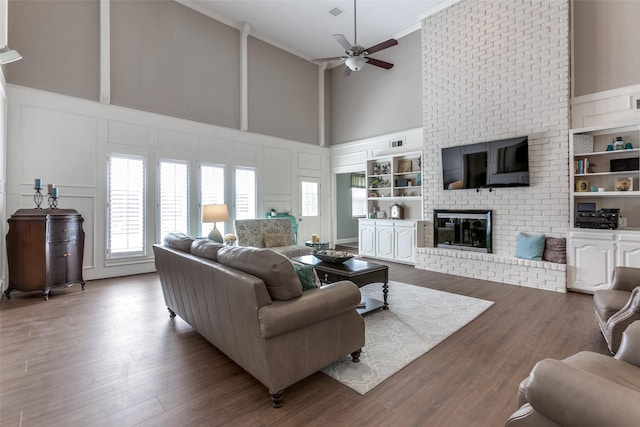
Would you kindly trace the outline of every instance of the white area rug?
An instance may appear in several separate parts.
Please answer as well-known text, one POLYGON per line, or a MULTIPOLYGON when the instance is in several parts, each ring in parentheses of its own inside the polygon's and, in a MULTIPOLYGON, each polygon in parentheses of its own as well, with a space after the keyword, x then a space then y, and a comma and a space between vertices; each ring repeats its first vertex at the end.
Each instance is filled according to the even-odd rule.
MULTIPOLYGON (((365 314, 366 339, 359 363, 353 363, 349 355, 321 371, 361 394, 366 393, 473 320, 491 306, 494 302, 420 287, 403 283, 390 281, 388 299, 390 310, 378 310, 365 314)), ((382 300, 382 285, 377 283, 361 287, 361 295, 382 300)))

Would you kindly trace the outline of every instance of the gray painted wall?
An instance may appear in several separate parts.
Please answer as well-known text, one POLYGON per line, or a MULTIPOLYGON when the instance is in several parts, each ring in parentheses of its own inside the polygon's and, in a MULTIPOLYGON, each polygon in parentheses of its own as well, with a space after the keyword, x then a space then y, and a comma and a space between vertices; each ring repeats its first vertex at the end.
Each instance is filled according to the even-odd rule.
POLYGON ((637 84, 640 84, 640 36, 638 30, 640 23, 640 0, 620 0, 575 0, 573 4, 574 24, 573 28, 574 38, 574 97, 637 84))
POLYGON ((98 100, 99 94, 99 0, 87 0, 85 1, 9 1, 8 8, 9 23, 8 28, 8 38, 11 42, 11 47, 19 51, 24 59, 7 65, 5 69, 7 82, 91 100, 98 100))
POLYGON ((240 35, 238 31, 205 16, 173 1, 111 1, 111 66, 112 104, 237 129, 240 125, 240 35))
POLYGON ((346 78, 342 76, 344 65, 332 69, 331 116, 331 144, 335 144, 357 140, 388 133, 422 126, 421 43, 420 32, 416 31, 398 40, 399 44, 371 56, 395 64, 393 68, 388 70, 368 65, 346 78))
POLYGON ((317 145, 319 128, 318 123, 319 106, 318 95, 318 66, 253 37, 248 38, 248 80, 249 94, 248 101, 249 131, 257 133, 276 136, 317 145))
POLYGON ((352 201, 351 192, 351 173, 336 174, 336 215, 337 219, 336 230, 336 236, 338 240, 349 239, 358 240, 358 219, 352 217, 351 205, 352 201))
MULTIPOLYGON (((152 1, 111 1, 111 104, 235 129, 239 129, 241 103, 240 32, 174 1, 156 0, 152 1)), ((11 46, 23 54, 24 59, 6 66, 8 83, 92 100, 99 100, 99 52, 100 20, 98 0, 73 1, 50 0, 46 1, 10 1, 9 8, 11 46)), ((249 131, 316 145, 319 139, 319 122, 318 67, 314 64, 249 36, 248 75, 249 131)))

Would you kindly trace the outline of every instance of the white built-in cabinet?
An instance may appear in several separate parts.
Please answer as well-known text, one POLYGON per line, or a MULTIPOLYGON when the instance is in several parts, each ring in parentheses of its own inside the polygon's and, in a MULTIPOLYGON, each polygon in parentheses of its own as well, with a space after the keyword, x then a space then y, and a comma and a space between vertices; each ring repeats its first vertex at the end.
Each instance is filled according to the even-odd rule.
POLYGON ((424 221, 414 220, 362 219, 359 222, 359 255, 366 257, 374 258, 409 264, 415 264, 415 259, 416 247, 424 241, 424 221))
POLYGON ((570 171, 574 172, 570 174, 571 226, 575 226, 579 203, 594 203, 597 210, 604 209, 619 209, 627 227, 640 227, 640 124, 628 124, 616 126, 602 126, 570 130, 570 171), (621 139, 620 145, 616 143, 615 139, 621 139))
POLYGON ((613 230, 605 229, 571 228, 567 235, 568 267, 568 289, 591 293, 610 287, 613 270, 616 266, 640 267, 640 171, 638 166, 640 154, 640 123, 632 123, 613 126, 601 126, 570 130, 570 187, 571 227, 576 226, 576 216, 581 204, 594 204, 596 210, 607 209, 618 209, 623 220, 618 228, 613 230), (625 181, 629 183, 628 187, 620 186, 625 181), (623 140, 621 144, 616 144, 617 139, 623 140))
POLYGON ((640 268, 640 231, 634 230, 605 230, 571 229, 568 238, 569 289, 585 292, 592 293, 600 289, 606 289, 610 287, 614 266, 627 266, 640 268))
POLYGON ((404 215, 403 219, 422 219, 422 170, 421 165, 422 155, 420 151, 402 153, 390 156, 375 157, 367 161, 367 180, 367 194, 369 217, 375 219, 384 219, 390 217, 390 205, 397 204, 402 206, 404 215))

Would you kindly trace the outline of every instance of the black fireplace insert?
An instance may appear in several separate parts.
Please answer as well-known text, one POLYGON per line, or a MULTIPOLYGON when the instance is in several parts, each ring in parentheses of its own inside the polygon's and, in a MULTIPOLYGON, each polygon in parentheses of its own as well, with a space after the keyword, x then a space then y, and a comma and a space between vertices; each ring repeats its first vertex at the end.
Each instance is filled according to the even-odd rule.
POLYGON ((492 253, 492 237, 491 230, 492 210, 434 210, 434 247, 443 248, 472 251, 488 253, 492 253))

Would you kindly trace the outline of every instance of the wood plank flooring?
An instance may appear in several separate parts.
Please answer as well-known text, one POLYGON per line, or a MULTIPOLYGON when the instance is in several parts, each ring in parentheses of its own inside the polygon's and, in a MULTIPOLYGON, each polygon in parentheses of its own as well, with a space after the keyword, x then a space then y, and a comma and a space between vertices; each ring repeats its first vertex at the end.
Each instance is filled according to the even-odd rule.
POLYGON ((319 372, 286 389, 284 407, 272 409, 267 389, 208 343, 180 318, 169 319, 156 274, 90 281, 83 292, 79 286, 52 291, 48 302, 38 294, 14 292, 11 299, 0 300, 0 426, 319 426, 500 426, 516 408, 517 386, 537 361, 547 357, 562 358, 584 349, 607 354, 606 346, 595 323, 591 296, 575 293, 561 294, 424 271, 390 262, 390 279, 493 301, 495 305, 454 335, 363 396, 319 372))

